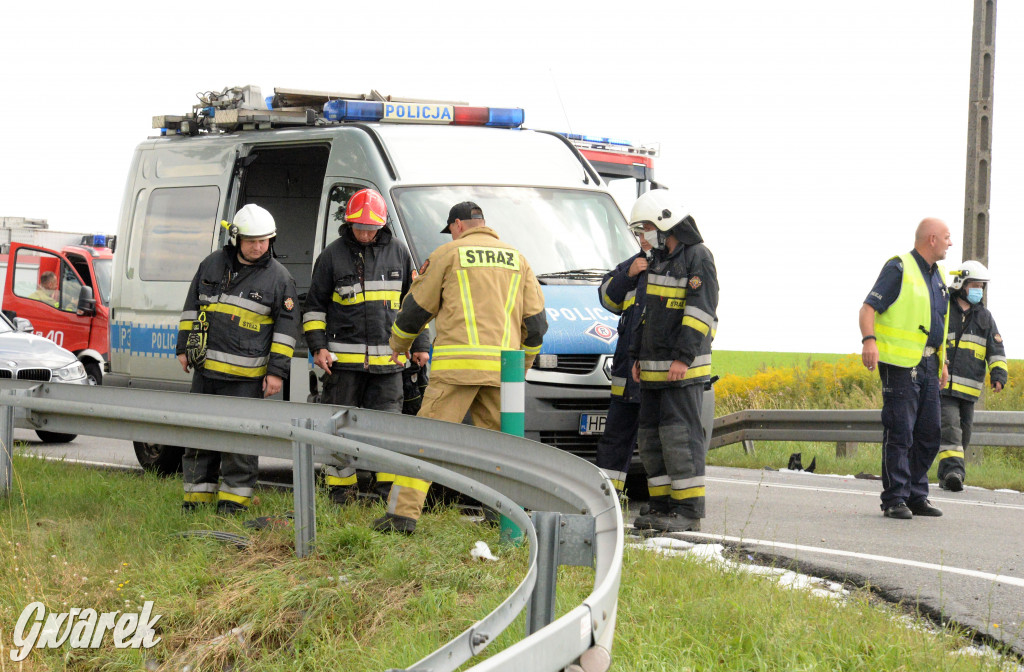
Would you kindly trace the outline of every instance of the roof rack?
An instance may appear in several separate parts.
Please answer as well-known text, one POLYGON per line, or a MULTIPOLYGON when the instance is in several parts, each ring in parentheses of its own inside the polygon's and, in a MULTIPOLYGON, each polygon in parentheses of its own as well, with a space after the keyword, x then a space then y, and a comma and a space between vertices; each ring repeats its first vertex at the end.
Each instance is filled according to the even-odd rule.
POLYGON ((522 108, 472 107, 461 101, 443 101, 391 96, 373 90, 368 94, 335 93, 275 87, 273 96, 263 97, 259 87, 250 85, 243 87, 230 87, 218 92, 208 91, 197 95, 199 100, 189 115, 159 115, 152 118, 153 128, 160 129, 162 135, 196 135, 202 133, 233 132, 239 130, 259 130, 287 126, 319 126, 353 122, 376 121, 398 123, 420 123, 470 125, 516 128, 522 126, 524 117, 522 108))

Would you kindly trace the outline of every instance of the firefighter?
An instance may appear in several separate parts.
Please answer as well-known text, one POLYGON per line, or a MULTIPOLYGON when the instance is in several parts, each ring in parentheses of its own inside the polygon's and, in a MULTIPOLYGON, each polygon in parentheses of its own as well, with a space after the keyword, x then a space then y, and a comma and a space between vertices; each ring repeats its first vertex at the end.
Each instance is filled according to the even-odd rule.
POLYGON ((643 226, 632 227, 639 240, 642 251, 619 264, 615 269, 605 275, 598 291, 602 306, 614 314, 621 315, 617 326, 618 338, 612 364, 611 397, 605 430, 598 443, 596 451, 596 462, 620 493, 624 488, 637 438, 640 401, 639 385, 631 376, 632 363, 629 354, 632 335, 643 311, 649 252, 652 248, 643 236, 643 226))
POLYGON ((884 266, 859 311, 859 325, 862 336, 862 362, 868 370, 878 369, 883 391, 882 422, 883 426, 881 507, 884 517, 907 520, 916 516, 939 517, 943 512, 928 501, 928 471, 939 449, 940 437, 940 389, 947 383, 948 367, 945 357, 946 333, 948 329, 948 291, 943 280, 944 272, 937 262, 945 258, 951 243, 949 228, 941 219, 925 218, 916 229, 914 250, 891 258, 884 266))
MULTIPOLYGON (((322 252, 314 265, 311 284, 303 309, 303 328, 314 364, 324 370, 321 403, 350 406, 400 413, 404 402, 403 369, 407 360, 405 352, 393 363, 388 341, 395 315, 412 282, 414 269, 409 251, 392 233, 387 224, 387 209, 383 196, 373 189, 364 189, 353 194, 346 204, 343 223, 339 228, 339 237, 322 252)), ((330 500, 340 504, 355 501, 358 495, 356 469, 350 466, 340 469, 328 466, 325 471, 330 500)), ((419 366, 425 366, 428 359, 429 344, 425 333, 411 345, 412 359, 419 366)), ((378 474, 378 482, 390 482, 394 476, 378 474)))
MULTIPOLYGON (((191 393, 253 398, 269 397, 280 392, 288 375, 297 333, 296 287, 292 275, 273 257, 272 242, 277 232, 274 218, 266 209, 249 203, 237 212, 231 225, 221 222, 229 231, 229 243, 202 261, 189 289, 182 312, 176 350, 179 362, 185 372, 193 371, 191 393)), ((184 509, 191 510, 202 504, 217 501, 218 513, 238 513, 246 510, 250 504, 258 473, 258 457, 188 448, 183 455, 184 509), (222 480, 218 490, 218 473, 222 480)))
POLYGON ((964 450, 969 447, 975 404, 983 389, 987 368, 992 389, 999 393, 1008 381, 1008 372, 1003 341, 992 315, 982 302, 986 285, 991 279, 986 267, 978 261, 965 261, 951 276, 955 276, 950 286, 951 297, 947 346, 950 379, 941 392, 941 437, 938 458, 938 479, 942 489, 957 492, 962 491, 965 478, 964 450))
MULTIPOLYGON (((443 233, 451 233, 452 241, 436 249, 424 263, 393 324, 390 342, 393 359, 397 360, 436 315, 431 375, 418 416, 460 423, 469 411, 474 425, 500 431, 500 370, 502 349, 525 349, 525 369, 529 369, 540 350, 547 325, 541 288, 525 257, 487 226, 481 208, 469 200, 452 206, 443 233)), ((374 530, 413 533, 431 483, 419 479, 398 477, 391 488, 386 516, 374 521, 374 530)))
POLYGON ((641 196, 633 206, 629 224, 643 226, 645 240, 655 249, 648 268, 644 311, 631 346, 633 380, 640 384, 641 396, 638 438, 640 456, 648 476, 649 510, 634 521, 634 528, 670 532, 700 530, 700 519, 705 516, 705 436, 700 418, 705 384, 710 380, 712 343, 717 327, 718 279, 714 260, 687 209, 667 190, 653 190, 641 196))

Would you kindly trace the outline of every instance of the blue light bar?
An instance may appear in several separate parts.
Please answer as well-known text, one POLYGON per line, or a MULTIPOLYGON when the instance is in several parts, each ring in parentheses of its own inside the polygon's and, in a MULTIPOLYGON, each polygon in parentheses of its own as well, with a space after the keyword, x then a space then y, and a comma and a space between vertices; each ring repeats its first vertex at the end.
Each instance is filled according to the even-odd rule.
POLYGON ((323 111, 325 118, 334 121, 379 121, 383 115, 383 104, 375 102, 332 100, 324 104, 323 111))
POLYGON ((524 122, 524 110, 521 108, 489 108, 489 119, 486 125, 492 127, 497 127, 514 128, 522 126, 524 122))

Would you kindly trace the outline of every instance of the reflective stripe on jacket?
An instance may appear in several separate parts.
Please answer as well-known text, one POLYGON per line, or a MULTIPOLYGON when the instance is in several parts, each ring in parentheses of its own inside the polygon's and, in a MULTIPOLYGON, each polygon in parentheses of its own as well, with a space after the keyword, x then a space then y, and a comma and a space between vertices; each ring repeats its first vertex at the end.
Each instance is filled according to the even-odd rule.
POLYGON ((666 250, 656 250, 647 272, 644 311, 638 334, 634 335, 631 352, 640 365, 641 386, 653 388, 702 383, 710 379, 712 343, 717 329, 717 308, 719 289, 714 258, 703 242, 687 246, 680 243, 670 255, 666 250), (668 372, 672 362, 678 360, 689 366, 682 380, 668 382, 668 372))
POLYGON ((987 308, 980 304, 973 305, 965 312, 955 298, 950 301, 949 321, 951 328, 947 336, 947 358, 950 363, 949 368, 950 380, 942 391, 943 395, 976 401, 980 395, 984 385, 987 370, 993 384, 997 382, 1004 384, 1009 380, 1004 345, 993 317, 987 308))
POLYGON ((459 238, 436 249, 424 264, 403 303, 392 329, 390 347, 402 352, 436 315, 435 336, 431 361, 431 380, 453 384, 498 386, 500 382, 500 354, 503 349, 525 349, 527 370, 539 352, 547 326, 542 290, 525 257, 509 244, 501 241, 492 229, 482 226, 469 229, 459 238))
POLYGON ((646 271, 629 278, 628 270, 637 258, 645 258, 644 252, 640 252, 621 263, 612 271, 605 275, 598 291, 600 302, 605 309, 620 316, 617 329, 618 335, 611 371, 611 394, 627 401, 639 402, 638 385, 631 377, 632 361, 629 352, 632 335, 641 319, 646 291, 646 271))
POLYGON ((233 278, 232 259, 237 254, 235 246, 227 245, 202 261, 189 289, 180 319, 176 354, 184 354, 186 342, 194 320, 204 311, 208 323, 206 359, 202 366, 206 377, 230 380, 259 378, 271 374, 287 380, 296 343, 298 315, 295 283, 288 271, 268 254, 255 264, 241 266, 233 278))
MULTIPOLYGON (((371 373, 388 373, 401 371, 405 363, 404 351, 399 364, 392 362, 388 344, 391 328, 401 303, 412 283, 413 267, 411 256, 403 243, 395 239, 388 228, 381 229, 372 243, 364 246, 356 241, 349 226, 343 226, 341 236, 327 247, 316 260, 303 312, 303 329, 311 352, 326 348, 341 369, 367 370, 371 373)), ((425 352, 430 348, 425 336, 412 345, 412 351, 425 352)))
MULTIPOLYGON (((922 358, 928 337, 927 329, 931 324, 931 296, 928 281, 922 273, 917 261, 910 252, 899 256, 903 266, 901 290, 895 301, 884 312, 875 314, 875 332, 880 362, 906 368, 915 367, 922 358)), ((943 362, 946 337, 948 332, 949 314, 947 303, 944 331, 939 356, 943 362)), ((938 272, 941 279, 945 273, 940 265, 938 272)))

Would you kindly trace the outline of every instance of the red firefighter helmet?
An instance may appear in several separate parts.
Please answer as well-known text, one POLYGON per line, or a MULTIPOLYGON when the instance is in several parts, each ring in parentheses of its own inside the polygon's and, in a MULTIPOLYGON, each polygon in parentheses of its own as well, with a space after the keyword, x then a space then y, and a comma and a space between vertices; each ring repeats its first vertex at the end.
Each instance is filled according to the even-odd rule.
POLYGON ((387 209, 386 204, 381 194, 372 189, 364 189, 355 193, 348 201, 345 213, 345 221, 356 227, 364 229, 378 229, 385 225, 387 217, 387 209))

